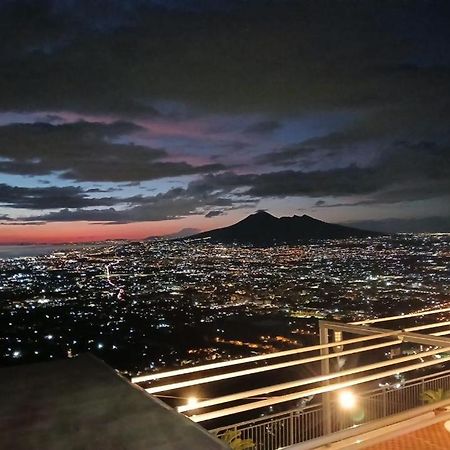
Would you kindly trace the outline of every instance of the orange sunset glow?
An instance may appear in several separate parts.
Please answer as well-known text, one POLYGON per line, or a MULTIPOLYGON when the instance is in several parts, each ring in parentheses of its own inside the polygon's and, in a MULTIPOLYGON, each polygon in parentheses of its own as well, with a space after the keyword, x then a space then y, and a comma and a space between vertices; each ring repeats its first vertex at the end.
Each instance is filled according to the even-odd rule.
MULTIPOLYGON (((87 222, 50 223, 39 225, 2 225, 0 235, 0 245, 27 244, 52 244, 86 242, 120 239, 143 239, 154 236, 162 236, 176 233, 185 227, 194 227, 198 230, 202 230, 201 226, 205 224, 201 217, 196 220, 188 219, 171 220, 156 222, 136 222, 128 224, 94 224, 87 222)), ((216 218, 207 223, 212 227, 218 227, 226 225, 224 218, 216 218)))

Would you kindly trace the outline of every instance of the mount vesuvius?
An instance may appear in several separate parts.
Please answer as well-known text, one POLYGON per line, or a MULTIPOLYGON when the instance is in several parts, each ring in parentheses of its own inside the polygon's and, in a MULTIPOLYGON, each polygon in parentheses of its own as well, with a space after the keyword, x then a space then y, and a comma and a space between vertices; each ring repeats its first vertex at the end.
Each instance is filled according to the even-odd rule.
POLYGON ((259 246, 266 246, 288 244, 294 244, 312 239, 343 239, 353 237, 363 238, 374 236, 379 236, 381 233, 364 230, 325 222, 311 217, 307 215, 278 218, 265 211, 259 211, 233 225, 222 228, 212 230, 189 236, 187 239, 209 239, 210 242, 216 243, 233 244, 231 243, 252 245, 259 246))

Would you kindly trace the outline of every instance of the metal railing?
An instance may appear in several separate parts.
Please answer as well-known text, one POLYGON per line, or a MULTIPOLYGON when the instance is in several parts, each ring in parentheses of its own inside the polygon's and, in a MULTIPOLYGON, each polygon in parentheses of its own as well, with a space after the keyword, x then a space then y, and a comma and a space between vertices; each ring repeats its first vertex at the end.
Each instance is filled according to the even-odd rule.
MULTIPOLYGON (((423 405, 422 393, 427 390, 450 389, 450 369, 441 372, 406 381, 390 388, 382 387, 365 392, 359 396, 358 408, 352 413, 343 413, 335 402, 331 402, 331 409, 332 431, 336 432, 353 426, 362 424, 419 407, 423 405)), ((318 438, 323 436, 323 412, 321 403, 316 403, 299 409, 295 409, 280 413, 268 415, 252 420, 211 430, 211 432, 220 436, 228 430, 240 431, 242 439, 250 439, 254 442, 256 450, 275 450, 280 448, 318 438)))
POLYGON ((229 426, 216 429, 211 431, 220 437, 228 430, 240 431, 242 439, 251 439, 255 444, 255 448, 259 449, 270 450, 320 437, 322 434, 322 409, 320 404, 314 404, 301 409, 301 410, 296 409, 276 414, 267 415, 256 419, 229 426))

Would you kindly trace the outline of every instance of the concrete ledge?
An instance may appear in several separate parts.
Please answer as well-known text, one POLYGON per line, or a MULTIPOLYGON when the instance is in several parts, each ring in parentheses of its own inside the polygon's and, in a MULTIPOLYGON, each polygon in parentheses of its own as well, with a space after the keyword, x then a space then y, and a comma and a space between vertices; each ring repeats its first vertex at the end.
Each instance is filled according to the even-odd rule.
POLYGON ((130 450, 184 450, 188 449, 223 450, 226 446, 202 428, 129 382, 104 363, 91 355, 85 354, 69 360, 33 364, 0 369, 0 449, 11 450, 107 450, 111 449, 130 450))

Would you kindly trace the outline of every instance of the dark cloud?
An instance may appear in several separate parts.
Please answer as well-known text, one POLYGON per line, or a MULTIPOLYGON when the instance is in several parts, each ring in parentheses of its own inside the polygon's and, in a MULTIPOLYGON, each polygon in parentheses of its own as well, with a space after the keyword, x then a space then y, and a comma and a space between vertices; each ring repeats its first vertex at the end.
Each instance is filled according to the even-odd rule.
MULTIPOLYGON (((407 105, 391 107, 387 104, 383 107, 373 109, 361 115, 339 130, 304 140, 299 147, 313 148, 323 152, 328 151, 327 156, 334 156, 366 149, 375 145, 381 150, 392 145, 392 143, 413 142, 435 142, 445 145, 450 144, 450 134, 447 124, 450 119, 450 104, 438 96, 433 104, 425 101, 422 105, 418 104, 416 109, 407 105)), ((411 99, 416 99, 416 95, 411 95, 411 99)))
POLYGON ((348 168, 308 172, 288 170, 288 171, 273 172, 252 177, 253 181, 249 188, 245 193, 257 197, 280 197, 304 195, 315 197, 329 195, 338 196, 347 195, 364 194, 373 192, 381 187, 382 182, 377 176, 372 168, 360 168, 356 166, 346 167, 348 168))
POLYGON ((150 148, 139 145, 118 143, 117 139, 141 129, 132 123, 118 122, 109 124, 84 122, 54 125, 44 123, 28 124, 17 124, 0 127, 0 166, 1 172, 25 175, 39 175, 57 173, 63 178, 81 181, 114 182, 150 180, 165 177, 187 175, 208 172, 222 169, 221 164, 209 164, 201 166, 193 166, 185 162, 175 162, 163 161, 169 156, 165 150, 150 148))
POLYGON ((128 206, 104 208, 70 208, 66 207, 58 211, 35 215, 31 215, 20 219, 21 222, 53 222, 78 221, 124 223, 143 221, 158 221, 176 219, 196 214, 207 214, 211 208, 218 207, 227 210, 242 208, 253 206, 254 202, 238 200, 235 201, 229 198, 222 197, 220 193, 216 192, 201 191, 188 187, 187 189, 181 188, 175 188, 163 193, 147 197, 137 196, 126 199, 116 199, 116 203, 129 202, 128 206))
POLYGON ((120 188, 112 187, 107 189, 95 188, 90 188, 85 190, 86 193, 107 193, 119 191, 122 189, 120 188))
POLYGON ((346 167, 311 171, 289 170, 259 174, 248 174, 240 175, 229 172, 215 175, 209 175, 192 184, 192 188, 207 190, 218 190, 224 192, 233 192, 255 198, 268 197, 306 196, 316 197, 327 196, 373 196, 378 201, 396 202, 437 197, 450 192, 450 149, 434 143, 425 142, 415 143, 402 142, 394 144, 383 151, 371 166, 363 166, 351 165, 346 167))
MULTIPOLYGON (((68 182, 128 182, 117 189, 135 186, 141 181, 197 174, 199 178, 185 188, 173 189, 163 194, 119 199, 112 194, 103 195, 102 185, 84 191, 78 188, 16 188, 4 185, 0 190, 2 205, 33 210, 61 209, 33 216, 37 220, 83 220, 121 222, 140 220, 159 220, 224 211, 266 198, 292 196, 337 197, 335 204, 348 205, 338 197, 354 197, 352 205, 391 203, 433 198, 449 191, 450 51, 450 2, 418 0, 394 4, 389 1, 365 2, 351 0, 344 5, 334 0, 280 0, 148 1, 29 0, 0 2, 0 111, 38 112, 45 123, 0 126, 0 172, 25 176, 53 174, 68 182), (262 118, 231 140, 216 142, 202 154, 215 153, 217 162, 226 162, 232 152, 240 151, 239 167, 227 168, 220 164, 195 165, 170 158, 170 148, 152 148, 132 143, 143 130, 132 123, 138 115, 177 122, 180 108, 184 116, 197 115, 207 119, 210 114, 247 114, 262 118), (332 114, 352 119, 319 128, 324 134, 282 148, 284 142, 296 142, 291 125, 302 118, 332 114), (87 115, 126 118, 124 122, 63 124, 64 111, 87 115), (272 140, 280 139, 275 150, 257 157, 253 141, 272 140), (241 160, 251 154, 254 171, 241 160), (164 101, 178 106, 164 109, 164 101)), ((194 143, 179 152, 187 155, 194 143)), ((299 135, 310 136, 309 130, 299 130, 299 135)), ((316 207, 333 206, 318 201, 316 207)))
POLYGON ((212 210, 208 212, 207 212, 204 217, 207 218, 211 218, 219 216, 224 214, 224 211, 222 210, 212 210))
POLYGON ((93 190, 84 191, 79 187, 45 187, 41 188, 35 187, 30 188, 10 186, 5 184, 0 184, 0 206, 24 209, 39 210, 65 208, 79 208, 101 206, 108 206, 135 200, 135 198, 121 199, 110 197, 93 198, 88 195, 93 190))
POLYGON ((36 216, 31 216, 21 220, 29 222, 39 221, 48 222, 61 222, 84 221, 99 223, 108 222, 113 224, 146 221, 159 221, 177 219, 196 213, 196 209, 199 205, 195 200, 183 199, 161 202, 156 201, 126 209, 106 208, 108 209, 79 209, 73 210, 67 209, 63 209, 59 211, 36 216))
POLYGON ((400 219, 398 218, 391 218, 379 220, 371 220, 347 222, 346 225, 349 225, 364 229, 389 233, 405 232, 408 233, 427 232, 446 233, 450 230, 450 217, 432 216, 433 217, 400 219))
POLYGON ((287 147, 258 156, 254 159, 257 164, 270 164, 276 166, 288 166, 293 164, 297 164, 317 152, 317 148, 308 147, 301 145, 289 145, 287 147))
POLYGON ((441 108, 449 92, 447 19, 450 7, 446 1, 416 1, 394 5, 389 1, 373 2, 351 1, 344 6, 333 0, 299 1, 230 1, 225 9, 200 6, 193 12, 184 8, 163 8, 153 2, 23 2, 4 2, 0 12, 0 109, 28 109, 103 111, 116 111, 134 113, 156 113, 151 103, 156 99, 170 99, 210 110, 231 111, 257 111, 307 112, 341 108, 354 109, 399 106, 402 112, 411 111, 417 117, 422 106, 441 108))
POLYGON ((121 223, 138 221, 174 219, 194 214, 203 214, 207 217, 212 217, 228 210, 255 205, 261 198, 296 196, 323 197, 343 197, 354 196, 356 200, 352 203, 325 204, 323 200, 316 201, 316 207, 381 204, 442 197, 450 192, 450 163, 448 148, 429 142, 412 143, 400 142, 386 148, 373 165, 360 167, 355 165, 345 167, 311 171, 289 170, 259 174, 236 174, 232 172, 209 174, 189 183, 186 188, 178 187, 154 196, 136 196, 125 199, 113 199, 108 197, 96 199, 87 198, 85 193, 78 189, 55 191, 48 187, 35 191, 5 189, 5 197, 16 198, 15 202, 18 207, 37 208, 63 206, 61 211, 31 216, 26 220, 49 221, 67 221, 82 220, 121 223), (115 206, 110 208, 91 208, 97 206, 115 206), (119 203, 128 203, 128 205, 119 207, 119 203))
POLYGON ((253 134, 269 134, 276 130, 280 128, 281 126, 280 122, 272 120, 266 120, 268 121, 264 121, 258 122, 247 127, 244 131, 244 133, 253 134))
POLYGON ((1 216, 0 219, 0 225, 17 226, 27 226, 31 225, 35 226, 39 226, 47 224, 47 222, 43 221, 31 221, 33 222, 26 221, 22 221, 10 218, 9 216, 1 216))
POLYGON ((362 169, 355 166, 342 169, 336 169, 328 171, 320 171, 308 172, 289 170, 259 174, 251 174, 239 175, 232 173, 227 173, 216 175, 210 175, 194 183, 198 189, 212 190, 219 190, 223 192, 231 192, 241 196, 250 196, 254 198, 269 197, 280 197, 304 195, 315 196, 359 194, 374 192, 380 185, 373 175, 373 169, 362 169))

